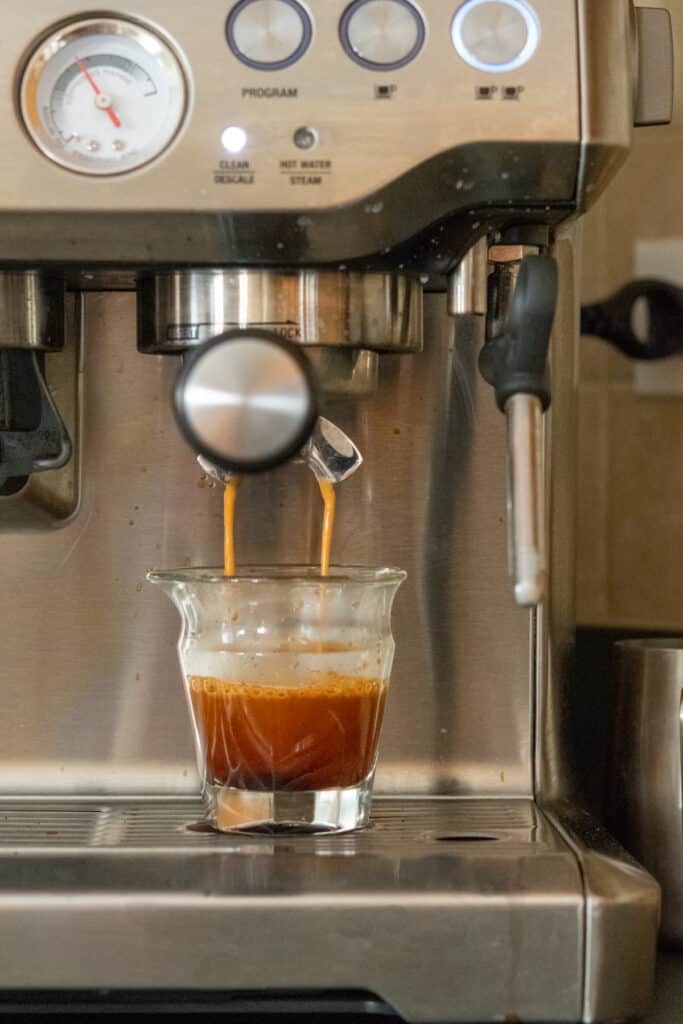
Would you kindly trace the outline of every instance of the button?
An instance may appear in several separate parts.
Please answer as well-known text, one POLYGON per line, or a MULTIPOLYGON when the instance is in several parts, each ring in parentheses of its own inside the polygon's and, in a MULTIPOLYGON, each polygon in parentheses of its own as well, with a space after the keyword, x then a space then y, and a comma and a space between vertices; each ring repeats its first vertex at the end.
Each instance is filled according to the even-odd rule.
POLYGON ((340 25, 340 34, 343 46, 349 56, 361 66, 377 71, 386 71, 400 68, 414 59, 422 48, 425 38, 425 27, 421 16, 415 7, 407 0, 355 0, 345 12, 340 25))
POLYGON ((229 14, 226 25, 227 41, 233 53, 246 65, 259 70, 280 70, 293 64, 304 54, 310 43, 312 36, 311 22, 304 8, 295 0, 241 0, 229 14))
POLYGON ((507 72, 520 67, 532 57, 538 45, 540 37, 540 25, 534 10, 523 0, 467 0, 456 13, 452 27, 452 41, 459 55, 471 66, 486 72, 507 72))
POLYGON ((300 127, 294 132, 293 139, 294 143, 299 149, 308 150, 315 148, 318 142, 318 135, 314 128, 307 127, 300 127))

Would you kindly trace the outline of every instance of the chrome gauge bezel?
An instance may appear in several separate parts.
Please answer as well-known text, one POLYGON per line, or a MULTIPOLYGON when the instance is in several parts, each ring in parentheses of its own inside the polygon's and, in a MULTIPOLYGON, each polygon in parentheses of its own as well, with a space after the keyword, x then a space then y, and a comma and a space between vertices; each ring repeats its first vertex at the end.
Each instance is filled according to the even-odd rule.
POLYGON ((185 60, 170 41, 157 30, 130 19, 112 16, 73 19, 60 25, 39 41, 28 58, 21 75, 19 90, 19 107, 24 127, 29 137, 45 157, 61 167, 81 175, 101 177, 116 177, 132 173, 152 163, 165 153, 177 140, 187 120, 190 106, 190 82, 185 60), (159 147, 139 153, 139 158, 121 166, 125 158, 107 163, 101 159, 67 151, 57 135, 48 128, 35 99, 42 78, 51 61, 68 45, 79 39, 89 39, 98 36, 119 36, 135 43, 153 57, 160 74, 164 76, 168 85, 170 98, 177 104, 178 116, 173 130, 159 147))

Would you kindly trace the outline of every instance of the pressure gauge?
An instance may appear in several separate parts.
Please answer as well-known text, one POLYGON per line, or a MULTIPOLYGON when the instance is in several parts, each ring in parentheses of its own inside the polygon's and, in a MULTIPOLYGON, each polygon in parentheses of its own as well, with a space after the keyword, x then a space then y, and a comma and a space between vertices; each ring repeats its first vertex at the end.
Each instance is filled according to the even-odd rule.
POLYGON ((20 86, 20 110, 29 134, 46 157, 73 171, 93 175, 112 175, 131 171, 155 159, 170 145, 182 126, 188 106, 188 84, 180 61, 167 42, 153 31, 134 22, 112 17, 91 18, 61 25, 40 44, 29 59, 20 86))

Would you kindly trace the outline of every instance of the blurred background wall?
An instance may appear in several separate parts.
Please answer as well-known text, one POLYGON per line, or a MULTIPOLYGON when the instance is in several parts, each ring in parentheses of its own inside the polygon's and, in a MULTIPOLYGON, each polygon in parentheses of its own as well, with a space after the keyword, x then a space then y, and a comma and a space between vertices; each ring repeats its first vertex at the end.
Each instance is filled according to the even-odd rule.
MULTIPOLYGON (((683 632, 683 356, 655 364, 635 364, 603 343, 584 338, 581 351, 578 518, 578 619, 581 626, 631 631, 683 632)), ((635 130, 634 154, 585 220, 583 240, 583 302, 600 301, 635 277, 656 276, 683 286, 683 0, 662 1, 672 11, 676 56, 676 103, 673 125, 635 130)))

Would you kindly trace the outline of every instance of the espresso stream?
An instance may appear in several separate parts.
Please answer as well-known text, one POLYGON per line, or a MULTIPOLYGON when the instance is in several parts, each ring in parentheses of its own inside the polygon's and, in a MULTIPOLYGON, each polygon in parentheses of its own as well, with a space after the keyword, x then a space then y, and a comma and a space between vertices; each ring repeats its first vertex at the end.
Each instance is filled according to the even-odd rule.
MULTIPOLYGON (((357 785, 370 774, 373 768, 386 697, 386 683, 383 679, 344 676, 332 671, 319 671, 304 684, 297 678, 283 678, 278 686, 203 676, 189 676, 191 699, 204 754, 206 783, 252 790, 314 790, 357 785)), ((236 570, 234 532, 236 503, 241 479, 232 476, 226 483, 224 498, 224 575, 233 576, 236 570)), ((321 577, 329 575, 336 497, 333 483, 317 479, 324 504, 321 545, 321 577)), ((337 649, 316 645, 300 650, 303 660, 307 654, 329 654, 332 662, 337 649)))
POLYGON ((226 483, 224 494, 224 572, 226 576, 234 576, 236 567, 235 560, 234 526, 235 520, 235 510, 237 495, 242 479, 238 477, 230 477, 226 483))
POLYGON ((324 578, 329 575, 331 547, 336 507, 336 495, 333 484, 318 477, 318 483, 324 504, 324 509, 321 548, 321 574, 324 578))
MULTIPOLYGON (((234 576, 236 568, 234 530, 235 526, 235 513, 237 497, 241 482, 241 477, 233 476, 226 481, 224 495, 224 572, 226 576, 234 576)), ((318 477, 317 480, 324 505, 321 547, 321 576, 325 577, 329 575, 331 548, 335 518, 336 496, 333 483, 318 477)))

